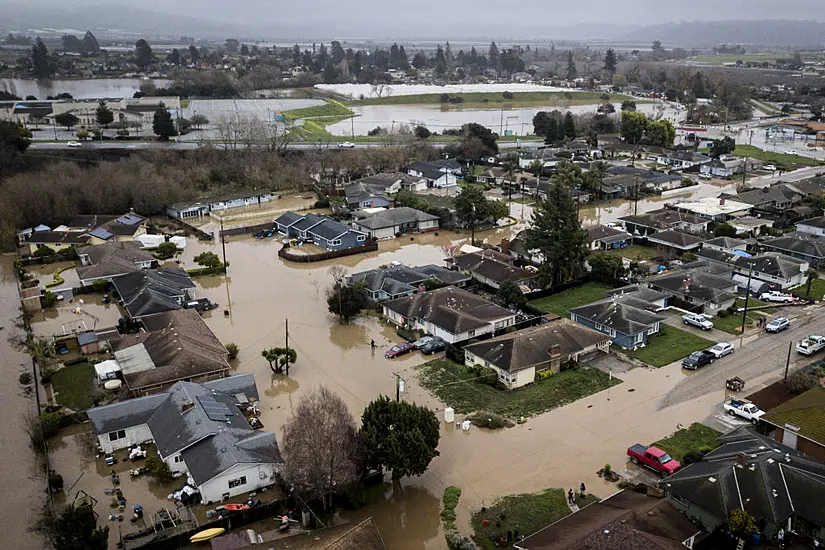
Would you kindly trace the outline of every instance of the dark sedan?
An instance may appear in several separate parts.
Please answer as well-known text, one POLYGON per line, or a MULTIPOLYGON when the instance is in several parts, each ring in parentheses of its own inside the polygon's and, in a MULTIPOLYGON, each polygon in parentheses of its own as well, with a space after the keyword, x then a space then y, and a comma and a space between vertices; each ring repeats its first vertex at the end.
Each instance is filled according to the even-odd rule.
POLYGON ((682 364, 683 368, 691 370, 695 370, 705 365, 711 364, 716 358, 714 354, 706 350, 695 352, 683 359, 682 364))
POLYGON ((407 342, 403 342, 394 346, 389 350, 385 353, 385 357, 390 359, 395 358, 408 353, 415 349, 414 343, 407 342))
POLYGON ((447 343, 443 339, 435 337, 420 348, 424 355, 428 355, 446 350, 447 343))

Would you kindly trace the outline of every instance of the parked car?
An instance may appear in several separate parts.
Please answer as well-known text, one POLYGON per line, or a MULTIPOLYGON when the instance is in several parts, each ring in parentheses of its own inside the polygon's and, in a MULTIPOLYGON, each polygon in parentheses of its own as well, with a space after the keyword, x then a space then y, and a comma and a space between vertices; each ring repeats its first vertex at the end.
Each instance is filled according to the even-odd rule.
POLYGON ((394 346, 389 350, 385 353, 385 357, 390 359, 395 358, 408 353, 415 349, 415 344, 408 342, 404 342, 394 346))
POLYGON ((208 311, 214 309, 218 307, 217 303, 213 302, 206 298, 202 298, 190 301, 185 303, 184 306, 185 309, 194 309, 199 312, 204 311, 208 311))
POLYGON ((732 416, 739 416, 748 420, 755 424, 758 423, 759 419, 765 413, 751 402, 745 399, 730 398, 724 402, 723 407, 726 412, 732 416))
POLYGON ((790 327, 789 319, 783 317, 779 317, 769 322, 765 327, 766 332, 771 333, 777 333, 790 327))
POLYGON ((720 342, 708 349, 707 351, 713 354, 717 359, 725 356, 734 352, 734 347, 732 344, 725 342, 720 342))
POLYGON ((636 444, 627 449, 627 454, 634 464, 641 464, 660 473, 662 477, 666 477, 674 473, 681 467, 680 463, 672 458, 669 454, 662 450, 652 446, 648 447, 640 444, 636 444))
POLYGON ((696 370, 701 367, 712 363, 716 358, 714 354, 707 350, 703 350, 692 353, 682 361, 682 367, 689 370, 696 370))
POLYGON ((688 313, 683 315, 682 319, 685 325, 692 325, 702 329, 703 330, 711 330, 713 327, 713 323, 702 315, 693 313, 688 313))
POLYGON ((759 299, 764 301, 786 303, 793 303, 795 300, 793 296, 786 294, 773 290, 774 291, 765 292, 760 295, 759 299))
POLYGON ((712 179, 712 174, 708 173, 700 173, 699 176, 699 178, 704 179, 712 179))
POLYGON ((445 350, 447 346, 447 342, 440 338, 435 337, 421 349, 421 350, 424 355, 428 355, 445 350))
POLYGON ((811 355, 825 348, 825 337, 818 335, 810 335, 797 344, 796 351, 804 355, 811 355))
POLYGON ((764 166, 763 165, 763 169, 767 171, 771 171, 772 172, 777 170, 776 166, 771 164, 769 164, 764 166))
POLYGON ((355 148, 355 144, 351 142, 348 141, 344 142, 338 143, 338 148, 346 148, 350 149, 355 148))
POLYGON ((799 154, 794 151, 790 150, 789 150, 785 150, 783 153, 783 154, 788 155, 796 155, 799 154))
POLYGON ((77 148, 82 147, 82 144, 80 142, 74 141, 70 141, 68 142, 67 143, 67 147, 72 148, 77 148))
POLYGON ((414 342, 414 344, 415 348, 420 350, 421 349, 434 339, 434 337, 430 336, 425 336, 414 342))

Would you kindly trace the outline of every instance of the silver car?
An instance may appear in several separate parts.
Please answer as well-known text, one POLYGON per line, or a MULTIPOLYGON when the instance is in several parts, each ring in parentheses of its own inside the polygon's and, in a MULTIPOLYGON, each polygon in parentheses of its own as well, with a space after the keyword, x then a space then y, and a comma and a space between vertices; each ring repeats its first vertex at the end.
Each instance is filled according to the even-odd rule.
POLYGON ((767 324, 765 328, 766 332, 771 333, 777 333, 790 327, 789 319, 783 317, 779 317, 771 321, 767 324))
POLYGON ((713 354, 717 359, 725 356, 734 352, 734 347, 732 344, 725 342, 720 342, 708 349, 707 351, 713 354))

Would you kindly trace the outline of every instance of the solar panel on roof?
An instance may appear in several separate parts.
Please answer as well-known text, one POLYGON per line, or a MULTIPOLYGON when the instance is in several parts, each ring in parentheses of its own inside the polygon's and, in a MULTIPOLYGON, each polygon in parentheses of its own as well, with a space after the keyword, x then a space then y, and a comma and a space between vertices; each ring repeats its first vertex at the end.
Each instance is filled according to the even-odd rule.
POLYGON ((115 222, 125 225, 135 225, 143 220, 139 216, 128 214, 123 216, 116 219, 115 222))
POLYGON ((110 238, 114 235, 104 228, 101 227, 94 230, 90 233, 91 235, 99 238, 105 240, 110 238))
POLYGON ((221 402, 217 401, 210 395, 197 396, 200 404, 207 416, 211 420, 224 422, 234 415, 227 405, 221 402))

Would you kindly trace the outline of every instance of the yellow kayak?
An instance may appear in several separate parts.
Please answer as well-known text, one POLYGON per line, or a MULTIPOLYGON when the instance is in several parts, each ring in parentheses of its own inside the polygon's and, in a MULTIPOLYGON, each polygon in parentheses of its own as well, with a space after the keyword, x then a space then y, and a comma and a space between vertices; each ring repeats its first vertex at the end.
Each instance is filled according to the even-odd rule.
POLYGON ((220 535, 225 532, 225 528, 211 528, 197 533, 190 538, 190 543, 194 543, 207 541, 220 535))

